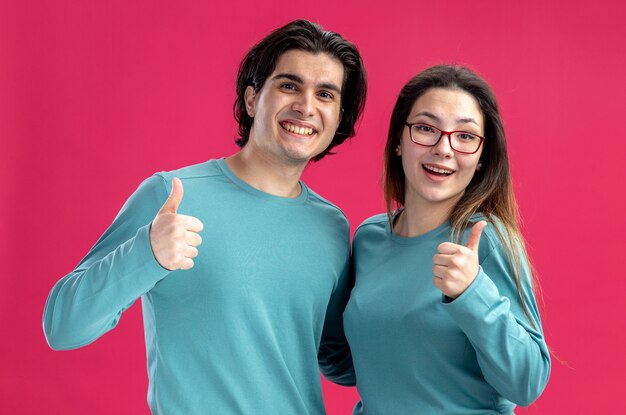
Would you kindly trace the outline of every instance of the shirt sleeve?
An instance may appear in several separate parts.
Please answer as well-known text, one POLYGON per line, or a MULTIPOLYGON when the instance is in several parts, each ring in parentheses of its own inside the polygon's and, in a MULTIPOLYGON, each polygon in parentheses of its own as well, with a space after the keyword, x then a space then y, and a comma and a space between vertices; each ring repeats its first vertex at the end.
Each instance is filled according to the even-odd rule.
POLYGON ((153 255, 149 238, 150 223, 167 197, 166 181, 159 175, 155 175, 143 182, 125 204, 111 225, 75 269, 56 283, 49 294, 44 310, 43 325, 46 338, 51 348, 57 350, 75 349, 89 344, 116 326, 122 314, 135 300, 148 291, 170 272, 160 266, 153 255))
MULTIPOLYGON (((530 320, 524 313, 507 257, 496 238, 492 238, 490 248, 482 260, 478 275, 472 283, 461 296, 445 304, 445 308, 466 335, 476 351, 478 361, 486 381, 505 398, 519 405, 526 406, 538 398, 547 383, 550 371, 550 357, 541 326, 536 300, 531 287, 531 278, 528 263, 523 264, 522 282, 524 286, 524 297, 530 316, 530 320)), ((488 240, 480 243, 489 244, 488 240)))
POLYGON ((326 315, 318 356, 320 370, 327 379, 342 386, 354 386, 356 383, 356 379, 351 353, 344 331, 343 322, 343 313, 349 298, 352 287, 354 285, 349 258, 348 259, 341 276, 330 300, 326 315))

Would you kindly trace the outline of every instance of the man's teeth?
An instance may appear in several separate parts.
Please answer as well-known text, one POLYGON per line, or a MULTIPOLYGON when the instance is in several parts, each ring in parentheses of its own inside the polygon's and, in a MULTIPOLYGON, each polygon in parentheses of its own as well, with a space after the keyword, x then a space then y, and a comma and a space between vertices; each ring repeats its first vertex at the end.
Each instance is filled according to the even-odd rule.
POLYGON ((454 171, 442 169, 431 166, 424 165, 424 168, 428 170, 436 173, 445 174, 452 174, 453 172, 454 171))
POLYGON ((291 132, 302 135, 312 135, 314 131, 313 130, 312 128, 302 127, 297 126, 289 123, 282 123, 283 128, 291 132))

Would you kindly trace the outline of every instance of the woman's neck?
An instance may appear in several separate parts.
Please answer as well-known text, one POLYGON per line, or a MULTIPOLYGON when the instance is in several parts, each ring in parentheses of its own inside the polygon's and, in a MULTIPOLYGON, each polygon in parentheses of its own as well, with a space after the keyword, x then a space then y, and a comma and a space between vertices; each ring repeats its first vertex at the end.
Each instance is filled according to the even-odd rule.
POLYGON ((422 235, 429 232, 438 227, 449 219, 449 214, 441 215, 436 212, 417 212, 406 207, 398 214, 394 224, 394 232, 398 235, 404 237, 414 237, 422 235))
POLYGON ((414 237, 419 236, 431 231, 444 223, 449 219, 453 209, 459 198, 433 203, 417 198, 412 198, 406 194, 404 210, 402 210, 394 224, 394 232, 400 236, 407 237, 414 237))

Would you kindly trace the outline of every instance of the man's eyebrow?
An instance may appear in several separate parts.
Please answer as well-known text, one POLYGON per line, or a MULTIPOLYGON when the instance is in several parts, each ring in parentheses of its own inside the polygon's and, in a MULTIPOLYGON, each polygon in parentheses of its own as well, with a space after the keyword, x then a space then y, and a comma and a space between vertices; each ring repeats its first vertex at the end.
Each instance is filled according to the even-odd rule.
MULTIPOLYGON (((435 121, 441 121, 439 117, 427 111, 423 111, 418 113, 413 117, 421 116, 419 115, 425 116, 435 121)), ((478 126, 480 125, 478 123, 474 118, 470 117, 463 117, 465 118, 460 118, 456 120, 457 123, 461 123, 463 124, 468 123, 472 123, 478 126)))
POLYGON ((318 85, 318 87, 324 89, 328 89, 334 91, 339 94, 341 94, 341 88, 340 88, 336 85, 333 83, 322 83, 318 85))
MULTIPOLYGON (((300 77, 294 74, 288 73, 279 73, 272 78, 272 81, 282 79, 287 79, 300 84, 304 84, 304 80, 300 77)), ((341 88, 333 83, 325 82, 317 85, 318 88, 327 89, 337 92, 339 94, 341 94, 341 88)))
POLYGON ((290 80, 301 84, 304 83, 303 79, 296 75, 288 73, 279 73, 272 78, 272 80, 284 79, 288 79, 290 80))

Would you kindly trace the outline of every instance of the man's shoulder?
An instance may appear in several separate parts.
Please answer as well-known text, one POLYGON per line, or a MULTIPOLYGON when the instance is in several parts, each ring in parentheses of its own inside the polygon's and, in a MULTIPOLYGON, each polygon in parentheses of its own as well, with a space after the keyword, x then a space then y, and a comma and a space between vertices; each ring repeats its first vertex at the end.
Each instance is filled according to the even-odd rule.
POLYGON ((337 217, 343 221, 348 222, 347 218, 344 212, 336 205, 320 195, 309 187, 305 185, 307 190, 311 204, 323 210, 327 210, 336 213, 337 217))
POLYGON ((170 184, 173 178, 178 178, 185 183, 185 181, 190 180, 214 177, 219 176, 223 176, 223 172, 220 166, 220 160, 216 159, 210 159, 210 160, 200 163, 183 167, 175 170, 158 172, 154 175, 163 179, 166 183, 170 184))

